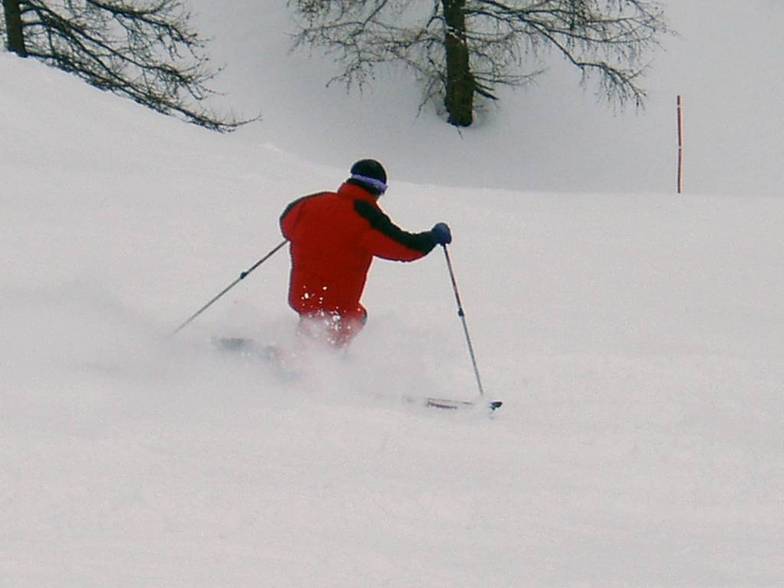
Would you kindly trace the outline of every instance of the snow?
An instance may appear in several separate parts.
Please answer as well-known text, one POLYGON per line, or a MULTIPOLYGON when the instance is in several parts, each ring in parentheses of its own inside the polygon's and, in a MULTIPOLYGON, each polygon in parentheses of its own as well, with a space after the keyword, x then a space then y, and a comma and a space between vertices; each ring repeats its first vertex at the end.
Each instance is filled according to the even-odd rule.
MULTIPOLYGON (((567 132, 575 114, 565 113, 564 127, 551 128, 549 105, 538 128, 521 132, 532 113, 499 110, 461 138, 426 111, 415 120, 416 88, 384 86, 373 98, 350 96, 343 108, 312 74, 326 67, 317 57, 291 56, 307 67, 298 77, 282 67, 286 44, 238 29, 237 40, 221 42, 220 27, 250 26, 250 3, 237 0, 235 20, 213 21, 217 49, 228 54, 236 42, 265 44, 282 66, 266 71, 278 99, 247 80, 230 94, 248 103, 263 95, 264 122, 224 137, 156 115, 34 62, 0 54, 0 156, 3 266, 0 281, 0 585, 17 587, 376 586, 774 586, 784 583, 784 397, 784 273, 781 262, 781 171, 766 159, 780 152, 780 132, 746 144, 715 166, 723 187, 703 177, 701 194, 672 195, 670 172, 637 173, 649 163, 625 141, 644 146, 648 161, 670 161, 657 105, 633 120, 616 146, 603 134, 594 141, 630 159, 617 182, 605 180, 614 159, 583 161, 559 179, 559 134, 584 143, 590 125, 567 132), (450 250, 485 389, 506 403, 499 413, 435 411, 401 401, 406 394, 473 398, 477 391, 443 256, 439 251, 414 264, 375 263, 364 298, 371 321, 347 354, 336 356, 308 348, 295 356, 293 375, 251 358, 215 351, 212 336, 247 336, 295 350, 295 315, 285 306, 288 256, 278 253, 174 338, 170 331, 280 242, 276 217, 298 195, 338 185, 349 162, 367 154, 390 161, 392 187, 381 204, 400 225, 417 231, 445 219, 456 236, 450 250), (519 147, 523 162, 500 175, 495 137, 519 147), (752 180, 740 178, 746 155, 759 163, 752 180), (593 168, 583 185, 572 184, 577 172, 593 168), (376 109, 398 102, 395 118, 376 109), (467 161, 478 169, 469 182, 467 161)), ((230 61, 224 83, 236 85, 255 61, 230 61)), ((725 8, 731 16, 747 4, 779 10, 773 3, 732 3, 725 8)), ((272 11, 263 26, 282 31, 280 12, 272 11)), ((735 121, 703 127, 727 131, 735 121)), ((756 112, 777 109, 773 98, 756 112)), ((205 16, 212 3, 195 2, 205 16)), ((704 29, 721 30, 718 17, 704 29)))

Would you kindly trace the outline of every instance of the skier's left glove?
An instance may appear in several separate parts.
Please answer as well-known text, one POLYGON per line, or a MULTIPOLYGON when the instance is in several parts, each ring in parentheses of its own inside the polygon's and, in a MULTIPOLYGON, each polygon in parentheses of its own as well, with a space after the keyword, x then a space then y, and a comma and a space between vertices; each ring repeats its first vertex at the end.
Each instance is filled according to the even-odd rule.
POLYGON ((433 226, 430 232, 433 239, 436 244, 441 245, 445 245, 451 243, 452 239, 451 231, 449 227, 446 223, 440 222, 433 226))

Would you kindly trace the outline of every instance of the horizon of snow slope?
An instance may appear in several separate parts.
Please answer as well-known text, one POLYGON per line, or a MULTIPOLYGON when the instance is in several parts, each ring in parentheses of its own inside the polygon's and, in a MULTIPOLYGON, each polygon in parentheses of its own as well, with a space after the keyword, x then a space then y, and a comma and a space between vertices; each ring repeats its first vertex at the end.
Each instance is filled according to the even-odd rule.
POLYGON ((346 170, 316 167, 271 145, 258 145, 241 134, 220 136, 159 116, 35 63, 0 54, 0 155, 3 269, 0 279, 0 584, 14 587, 415 586, 444 587, 569 586, 776 586, 784 581, 783 365, 784 275, 780 258, 784 200, 751 195, 682 197, 662 195, 557 194, 447 188, 396 182, 382 205, 403 226, 419 230, 445 219, 456 234, 451 252, 487 393, 506 402, 494 419, 477 412, 448 413, 403 403, 403 395, 475 397, 475 385, 444 262, 438 251, 416 264, 376 263, 365 295, 370 323, 344 357, 306 350, 297 353, 292 375, 247 357, 218 353, 209 342, 212 336, 248 336, 294 351, 295 317, 285 304, 288 259, 279 253, 175 338, 168 336, 176 325, 280 241, 276 217, 288 201, 301 194, 338 185, 346 170))

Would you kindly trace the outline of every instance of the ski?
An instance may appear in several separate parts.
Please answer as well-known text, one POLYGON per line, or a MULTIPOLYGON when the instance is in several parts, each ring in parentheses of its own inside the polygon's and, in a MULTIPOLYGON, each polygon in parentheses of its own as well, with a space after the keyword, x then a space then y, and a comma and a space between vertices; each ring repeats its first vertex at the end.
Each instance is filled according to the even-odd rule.
POLYGON ((220 349, 228 351, 241 351, 250 349, 255 346, 255 342, 253 339, 241 337, 213 337, 211 340, 212 344, 220 349))
POLYGON ((239 337, 213 337, 211 341, 214 346, 221 351, 238 354, 242 356, 252 357, 256 357, 267 360, 280 360, 283 354, 282 350, 274 345, 262 345, 257 343, 254 339, 239 337))
POLYGON ((422 398, 413 398, 409 397, 405 399, 410 402, 420 403, 427 407, 445 410, 460 410, 486 408, 492 412, 496 411, 503 405, 503 401, 486 401, 482 399, 474 401, 449 399, 445 398, 428 397, 422 398))
MULTIPOLYGON (((212 344, 220 351, 250 358, 257 358, 276 366, 285 374, 289 374, 290 366, 290 357, 275 345, 260 345, 254 339, 241 337, 212 337, 212 344)), ((460 410, 467 410, 486 409, 491 413, 496 411, 503 406, 503 402, 499 400, 488 401, 481 398, 474 400, 459 400, 447 398, 404 396, 404 400, 409 403, 418 404, 430 408, 455 411, 460 410)), ((289 375, 295 375, 294 371, 289 375)))
POLYGON ((285 381, 292 381, 302 377, 295 355, 274 344, 262 344, 251 338, 237 337, 213 337, 211 341, 214 347, 223 354, 248 360, 252 362, 257 361, 268 366, 276 374, 285 381))

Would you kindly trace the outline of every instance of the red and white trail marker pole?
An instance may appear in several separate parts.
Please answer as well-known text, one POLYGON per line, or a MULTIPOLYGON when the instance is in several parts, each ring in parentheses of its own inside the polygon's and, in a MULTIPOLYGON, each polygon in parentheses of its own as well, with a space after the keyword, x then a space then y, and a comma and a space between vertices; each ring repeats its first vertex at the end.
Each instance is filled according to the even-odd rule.
POLYGON ((683 108, 683 103, 682 98, 679 94, 677 97, 677 139, 678 143, 677 156, 677 193, 682 195, 684 188, 683 160, 684 158, 683 108))

